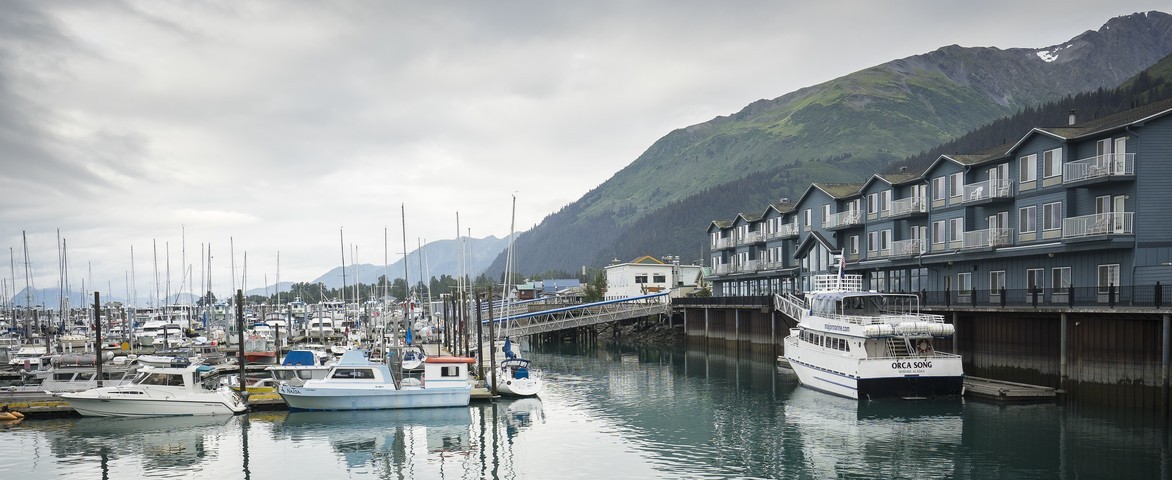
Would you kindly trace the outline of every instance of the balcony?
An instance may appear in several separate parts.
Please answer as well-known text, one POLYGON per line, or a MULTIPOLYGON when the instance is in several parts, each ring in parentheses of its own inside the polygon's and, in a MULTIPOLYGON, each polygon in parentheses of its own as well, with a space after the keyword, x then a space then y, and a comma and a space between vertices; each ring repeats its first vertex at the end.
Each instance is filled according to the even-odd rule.
POLYGON ((1127 236, 1134 235, 1134 212, 1110 212, 1063 219, 1063 240, 1071 240, 1107 236, 1127 236))
POLYGON ((822 227, 827 230, 834 230, 863 225, 863 212, 859 210, 848 210, 848 211, 836 213, 831 215, 823 222, 822 227))
POLYGON ((739 246, 760 243, 764 242, 764 236, 761 231, 750 231, 744 236, 738 239, 736 243, 739 246))
POLYGON ((736 243, 734 237, 723 237, 719 238, 714 246, 714 250, 729 249, 735 247, 736 243))
POLYGON ((735 273, 751 273, 756 272, 761 270, 762 266, 762 262, 759 260, 749 260, 744 263, 735 266, 735 273))
POLYGON ((798 236, 799 232, 799 227, 797 223, 782 224, 777 231, 768 233, 766 236, 766 240, 793 238, 798 236))
POLYGON ((927 251, 927 242, 922 239, 911 239, 909 240, 902 240, 893 242, 891 248, 891 255, 894 257, 906 257, 918 255, 927 251))
POLYGON ((989 248, 999 247, 1012 245, 1013 228, 990 228, 980 230, 963 232, 963 236, 961 248, 966 249, 989 248))
POLYGON ((968 184, 963 187, 963 195, 961 200, 962 204, 990 203, 991 201, 1013 199, 1012 181, 1003 179, 992 179, 985 181, 972 184, 968 184))
POLYGON ((1115 154, 1107 154, 1079 160, 1066 163, 1063 167, 1063 183, 1067 184, 1089 182, 1108 181, 1125 177, 1126 181, 1134 178, 1134 153, 1117 153, 1115 154))
POLYGON ((717 264, 713 269, 713 273, 716 275, 727 275, 732 273, 732 264, 717 264))
POLYGON ((890 209, 887 215, 889 217, 905 217, 928 213, 928 202, 921 198, 911 197, 892 201, 890 209))

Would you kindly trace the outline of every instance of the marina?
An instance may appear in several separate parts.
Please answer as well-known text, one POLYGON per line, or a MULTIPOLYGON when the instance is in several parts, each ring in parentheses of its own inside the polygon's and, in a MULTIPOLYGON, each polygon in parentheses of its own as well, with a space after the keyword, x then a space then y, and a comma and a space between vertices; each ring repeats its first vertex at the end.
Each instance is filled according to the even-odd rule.
POLYGON ((552 381, 539 397, 475 402, 463 408, 350 412, 296 412, 259 410, 232 417, 173 417, 149 419, 79 418, 28 419, 0 431, 0 478, 130 477, 265 478, 284 476, 384 478, 696 478, 1163 478, 1169 475, 1168 426, 1139 412, 1067 407, 1054 403, 1005 404, 964 399, 858 402, 802 387, 794 374, 777 370, 771 356, 735 349, 661 349, 613 345, 594 348, 560 345, 527 352, 552 381), (1127 459, 1119 462, 1102 462, 1103 457, 1127 459))

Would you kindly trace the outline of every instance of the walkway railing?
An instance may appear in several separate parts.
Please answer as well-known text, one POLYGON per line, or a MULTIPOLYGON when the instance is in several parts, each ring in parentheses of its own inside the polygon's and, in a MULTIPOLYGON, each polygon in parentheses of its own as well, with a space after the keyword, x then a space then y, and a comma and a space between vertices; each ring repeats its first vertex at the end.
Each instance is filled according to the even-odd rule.
POLYGON ((512 336, 522 336, 580 327, 654 315, 670 313, 671 305, 667 300, 670 292, 663 292, 648 295, 570 306, 505 317, 497 319, 483 319, 482 324, 496 322, 501 330, 512 336))

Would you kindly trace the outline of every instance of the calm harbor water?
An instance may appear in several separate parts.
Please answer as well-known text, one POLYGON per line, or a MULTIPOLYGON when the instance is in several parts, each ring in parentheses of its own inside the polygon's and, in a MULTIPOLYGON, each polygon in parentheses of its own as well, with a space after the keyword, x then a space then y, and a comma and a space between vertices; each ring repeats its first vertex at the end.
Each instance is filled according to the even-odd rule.
POLYGON ((1015 479, 1076 478, 1169 479, 1171 461, 1169 424, 1157 417, 1048 404, 999 405, 968 400, 860 403, 801 388, 792 373, 776 370, 769 355, 755 360, 733 352, 622 348, 580 349, 568 345, 562 350, 527 354, 542 365, 549 383, 540 398, 474 404, 469 408, 368 412, 259 412, 237 417, 136 419, 76 418, 27 421, 0 429, 0 479, 83 478, 390 478, 453 479, 650 478, 996 478, 1015 479))

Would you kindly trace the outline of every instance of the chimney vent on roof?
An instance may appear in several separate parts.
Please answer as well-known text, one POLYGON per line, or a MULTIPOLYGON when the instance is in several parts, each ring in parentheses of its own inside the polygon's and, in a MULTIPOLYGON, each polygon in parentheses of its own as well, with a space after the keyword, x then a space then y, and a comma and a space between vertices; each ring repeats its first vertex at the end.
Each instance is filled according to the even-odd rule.
POLYGON ((1068 118, 1068 126, 1074 125, 1076 122, 1076 110, 1072 109, 1069 111, 1068 118))
POLYGON ((780 199, 780 203, 784 204, 789 202, 789 198, 787 197, 783 197, 780 199))

